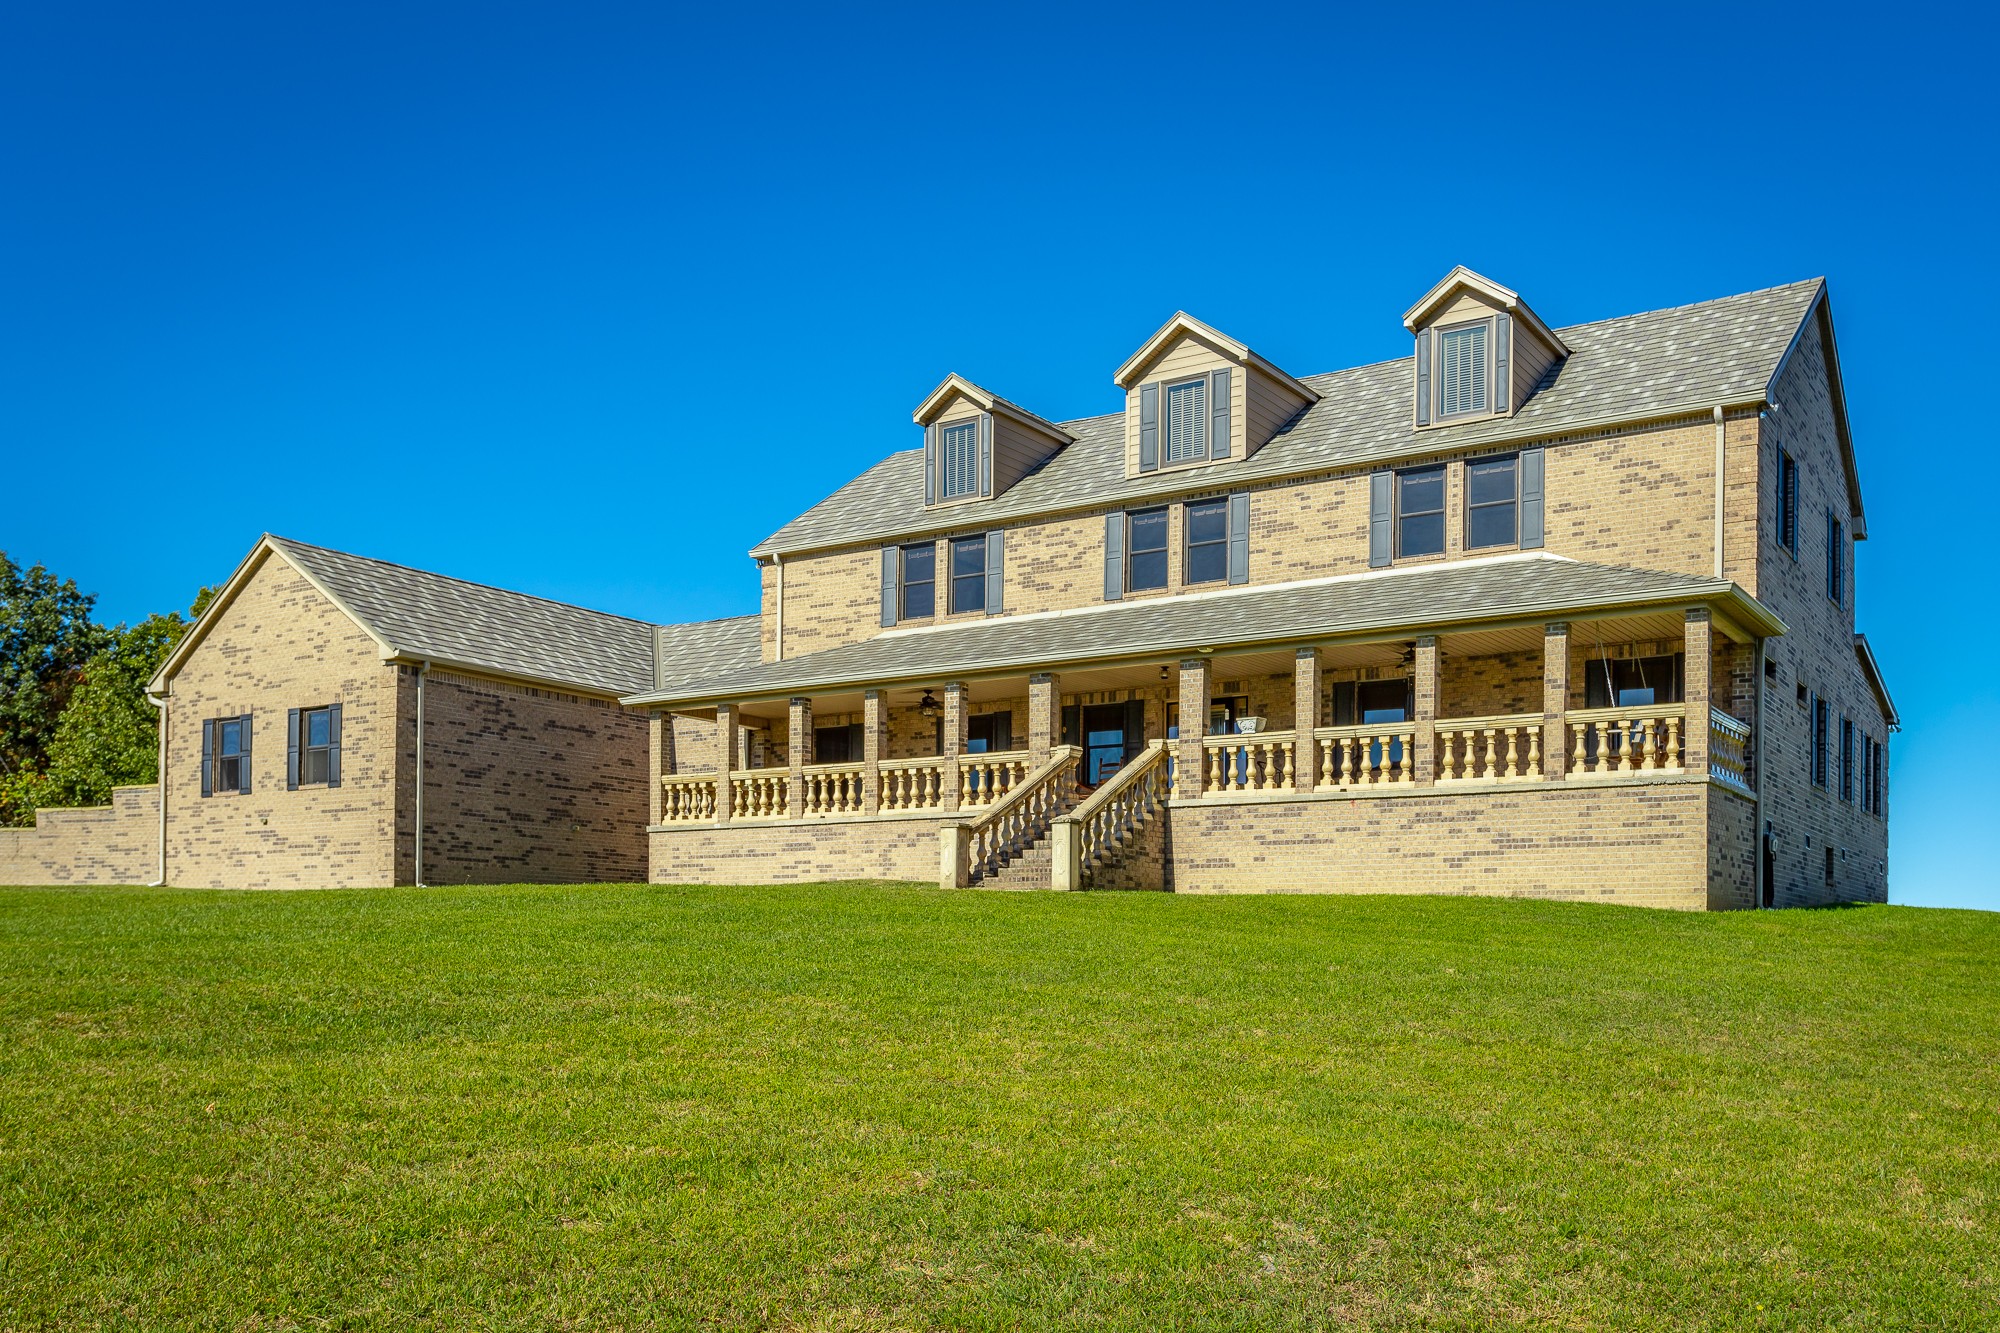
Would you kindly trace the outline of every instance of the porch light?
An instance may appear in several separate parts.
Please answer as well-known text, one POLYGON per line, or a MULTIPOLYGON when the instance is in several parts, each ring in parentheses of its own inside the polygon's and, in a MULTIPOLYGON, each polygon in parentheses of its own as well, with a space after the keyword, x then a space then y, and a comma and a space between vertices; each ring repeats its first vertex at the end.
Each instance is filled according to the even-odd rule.
POLYGON ((934 697, 931 691, 926 689, 918 705, 919 714, 928 719, 935 719, 942 713, 941 705, 934 697))

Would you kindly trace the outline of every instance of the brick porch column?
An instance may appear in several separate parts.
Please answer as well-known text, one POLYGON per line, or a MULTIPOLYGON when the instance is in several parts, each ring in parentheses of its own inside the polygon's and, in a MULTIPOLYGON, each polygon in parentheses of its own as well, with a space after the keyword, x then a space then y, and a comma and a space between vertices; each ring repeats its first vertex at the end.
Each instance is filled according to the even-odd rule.
POLYGON ((968 735, 969 717, 966 685, 962 682, 948 682, 945 686, 943 729, 943 749, 944 765, 942 798, 944 810, 958 810, 960 801, 960 758, 964 751, 968 735))
POLYGON ((1211 691, 1211 664, 1207 658, 1189 658, 1179 662, 1178 741, 1177 745, 1175 797, 1192 798, 1201 796, 1205 786, 1205 751, 1202 743, 1208 721, 1211 691))
POLYGON ((1569 759, 1566 717, 1570 687, 1569 623, 1565 622, 1548 622, 1544 628, 1542 735, 1543 776, 1550 780, 1561 781, 1566 779, 1569 759))
POLYGON ((814 761, 813 707, 809 697, 794 697, 788 700, 788 797, 787 812, 790 818, 801 818, 805 807, 805 781, 802 770, 814 761))
POLYGON ((726 822, 732 818, 732 790, 730 775, 738 767, 740 759, 739 704, 718 704, 716 712, 717 746, 717 763, 716 820, 726 822))
POLYGON ((1684 633, 1684 683, 1683 766, 1687 772, 1706 775, 1709 770, 1710 711, 1713 694, 1713 628, 1709 611, 1705 606, 1687 609, 1684 633))
POLYGON ((881 765, 886 753, 887 709, 885 690, 871 689, 864 693, 864 749, 863 814, 879 814, 881 801, 881 765))
POLYGON ((1314 731, 1318 724, 1322 681, 1322 671, 1319 649, 1313 647, 1298 649, 1295 656, 1294 700, 1294 731, 1296 738, 1294 784, 1297 791, 1306 792, 1314 791, 1319 766, 1317 747, 1314 731))
POLYGON ((1437 640, 1432 634, 1416 639, 1414 666, 1414 763, 1416 784, 1426 786, 1435 784, 1437 766, 1436 721, 1439 684, 1439 670, 1437 640))
POLYGON ((1059 683, 1054 673, 1033 673, 1029 678, 1028 718, 1030 759, 1031 766, 1038 767, 1047 762, 1054 747, 1060 740, 1061 728, 1059 683))

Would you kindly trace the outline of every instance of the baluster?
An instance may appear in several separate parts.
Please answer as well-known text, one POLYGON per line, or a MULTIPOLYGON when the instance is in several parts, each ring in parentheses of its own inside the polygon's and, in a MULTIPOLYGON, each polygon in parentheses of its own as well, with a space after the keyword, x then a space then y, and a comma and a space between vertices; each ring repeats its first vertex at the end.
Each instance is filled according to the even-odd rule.
POLYGON ((1284 767, 1283 790, 1297 790, 1296 753, 1296 740, 1283 743, 1283 763, 1284 767))
POLYGON ((1566 724, 1574 737, 1574 747, 1569 769, 1573 773, 1582 773, 1588 771, 1586 757, 1586 735, 1589 723, 1578 724, 1573 722, 1566 724))
POLYGON ((1525 769, 1521 775, 1531 780, 1539 780, 1542 776, 1541 739, 1541 728, 1537 726, 1526 727, 1529 749, 1525 769))
POLYGON ((1665 766, 1676 769, 1683 767, 1683 760, 1679 746, 1681 719, 1670 717, 1667 721, 1666 759, 1665 766))
POLYGON ((1642 756, 1640 766, 1642 771, 1653 771, 1659 767, 1657 749, 1657 720, 1649 717, 1641 719, 1638 725, 1642 728, 1641 739, 1642 756))
POLYGON ((1519 740, 1519 729, 1511 727, 1505 729, 1506 747, 1504 778, 1511 780, 1520 777, 1518 744, 1519 740))

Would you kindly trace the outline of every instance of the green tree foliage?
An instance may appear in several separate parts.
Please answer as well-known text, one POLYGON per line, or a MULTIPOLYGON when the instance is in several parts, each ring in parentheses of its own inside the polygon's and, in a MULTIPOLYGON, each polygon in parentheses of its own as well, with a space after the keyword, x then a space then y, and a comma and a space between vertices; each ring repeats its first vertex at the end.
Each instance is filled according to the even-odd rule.
POLYGON ((0 551, 0 783, 40 771, 63 711, 82 680, 85 665, 108 645, 109 636, 89 619, 96 598, 80 592, 73 580, 59 580, 39 563, 24 569, 0 551))

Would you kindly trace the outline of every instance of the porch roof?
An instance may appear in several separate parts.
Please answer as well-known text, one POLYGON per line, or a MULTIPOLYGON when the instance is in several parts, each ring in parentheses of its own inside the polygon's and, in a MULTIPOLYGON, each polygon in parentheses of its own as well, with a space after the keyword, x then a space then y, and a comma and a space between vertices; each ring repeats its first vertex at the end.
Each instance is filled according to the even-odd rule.
POLYGON ((862 642, 683 682, 623 699, 630 705, 701 704, 775 697, 808 691, 944 681, 1088 664, 1098 665, 1242 648, 1392 638, 1444 629, 1640 610, 1671 605, 1711 605, 1751 634, 1783 635, 1785 625, 1732 581, 1587 563, 1543 553, 1523 554, 1260 586, 885 632, 862 642))

